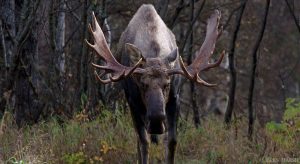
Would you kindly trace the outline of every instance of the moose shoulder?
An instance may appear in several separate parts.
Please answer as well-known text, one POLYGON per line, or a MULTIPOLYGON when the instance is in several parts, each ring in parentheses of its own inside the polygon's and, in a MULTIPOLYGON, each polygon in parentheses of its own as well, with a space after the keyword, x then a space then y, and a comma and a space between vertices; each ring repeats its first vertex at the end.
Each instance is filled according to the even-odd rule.
POLYGON ((130 107, 132 117, 138 138, 138 150, 139 162, 144 164, 148 162, 148 145, 149 147, 148 135, 151 135, 167 133, 167 152, 166 163, 174 163, 176 144, 177 144, 176 135, 176 127, 177 115, 179 110, 178 97, 179 90, 178 86, 180 77, 177 75, 182 75, 198 84, 209 86, 215 86, 200 79, 199 72, 218 66, 222 60, 225 52, 223 52, 217 62, 213 63, 208 62, 214 50, 216 41, 220 33, 218 27, 220 16, 219 10, 214 12, 207 22, 207 30, 205 39, 200 49, 196 52, 194 61, 188 66, 185 66, 182 59, 179 55, 174 34, 169 30, 152 5, 142 5, 135 14, 129 23, 122 35, 119 42, 119 51, 121 58, 120 63, 115 59, 108 46, 102 31, 93 13, 93 27, 89 27, 94 39, 94 44, 87 43, 107 64, 103 66, 92 63, 95 68, 102 70, 100 75, 95 71, 96 78, 102 83, 116 82, 123 79, 122 83, 128 103, 130 107), (102 79, 103 75, 108 75, 109 79, 102 79))

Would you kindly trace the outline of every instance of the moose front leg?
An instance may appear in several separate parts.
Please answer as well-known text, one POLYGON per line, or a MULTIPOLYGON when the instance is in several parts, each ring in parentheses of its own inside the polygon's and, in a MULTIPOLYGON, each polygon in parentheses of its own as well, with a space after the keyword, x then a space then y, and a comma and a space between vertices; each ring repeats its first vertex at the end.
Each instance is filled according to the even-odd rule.
POLYGON ((174 164, 175 156, 177 141, 176 133, 177 129, 177 124, 178 110, 179 110, 176 99, 178 98, 171 96, 170 95, 170 99, 167 105, 167 111, 166 109, 167 117, 168 130, 166 148, 167 153, 166 163, 169 164, 174 164))
POLYGON ((148 154, 149 141, 148 140, 147 134, 144 128, 143 127, 143 131, 142 128, 139 133, 138 131, 138 142, 137 146, 138 152, 138 159, 140 164, 147 164, 148 162, 149 155, 148 154))
POLYGON ((133 121, 137 134, 137 144, 138 162, 140 164, 148 164, 148 157, 149 159, 148 151, 149 145, 148 136, 145 128, 144 121, 142 121, 141 117, 138 116, 140 115, 135 115, 138 113, 133 111, 131 112, 133 121))
POLYGON ((167 147, 167 160, 166 158, 167 162, 165 163, 170 164, 174 164, 175 156, 176 147, 177 143, 176 134, 176 127, 174 127, 176 126, 172 127, 168 130, 167 147))
POLYGON ((144 105, 141 99, 140 94, 138 88, 135 84, 131 79, 128 79, 124 81, 123 85, 127 101, 129 105, 132 119, 137 135, 137 145, 138 163, 143 164, 147 164, 148 162, 148 149, 149 145, 148 136, 145 127, 145 121, 146 110, 144 105))

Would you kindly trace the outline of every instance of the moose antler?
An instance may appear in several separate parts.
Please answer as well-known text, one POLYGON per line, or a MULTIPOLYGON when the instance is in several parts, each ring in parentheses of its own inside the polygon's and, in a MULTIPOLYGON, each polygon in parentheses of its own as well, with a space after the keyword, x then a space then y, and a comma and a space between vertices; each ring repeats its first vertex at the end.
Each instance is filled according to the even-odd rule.
POLYGON ((105 61, 107 65, 103 66, 92 63, 92 65, 96 68, 98 68, 105 71, 100 75, 99 75, 95 69, 95 72, 94 72, 98 80, 102 83, 107 84, 105 83, 115 82, 120 80, 130 75, 135 72, 136 68, 140 65, 143 59, 142 58, 132 67, 128 67, 121 64, 115 59, 110 50, 107 44, 106 40, 102 31, 95 16, 94 12, 92 13, 93 19, 93 25, 94 29, 93 29, 90 23, 89 25, 89 29, 94 39, 94 44, 89 43, 87 40, 85 40, 88 45, 105 61), (101 79, 102 76, 109 73, 112 73, 109 75, 109 79, 101 79))
POLYGON ((207 82, 200 78, 199 73, 199 72, 210 69, 210 68, 217 67, 221 62, 224 56, 225 52, 224 50, 221 54, 221 55, 218 60, 214 63, 209 63, 209 59, 213 53, 214 51, 216 41, 219 36, 220 36, 221 32, 219 32, 218 27, 221 14, 218 10, 215 10, 215 13, 208 19, 207 24, 207 29, 206 36, 204 42, 201 47, 196 53, 196 57, 192 63, 188 66, 186 67, 183 62, 182 58, 180 56, 180 64, 181 68, 179 69, 172 69, 168 71, 169 76, 170 75, 175 74, 180 74, 185 76, 189 79, 203 85, 208 86, 215 86, 215 84, 211 84, 207 82))

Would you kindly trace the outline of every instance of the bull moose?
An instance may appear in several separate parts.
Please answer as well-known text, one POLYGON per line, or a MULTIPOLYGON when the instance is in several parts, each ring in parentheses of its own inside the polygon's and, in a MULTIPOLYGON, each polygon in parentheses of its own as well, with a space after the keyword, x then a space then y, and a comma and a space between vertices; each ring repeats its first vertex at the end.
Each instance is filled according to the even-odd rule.
POLYGON ((216 41, 220 34, 218 26, 221 15, 217 9, 207 21, 207 28, 205 40, 200 49, 195 54, 196 57, 190 65, 186 66, 179 55, 175 37, 171 30, 165 24, 152 5, 147 4, 140 7, 131 20, 120 38, 117 54, 121 58, 119 63, 113 55, 109 48, 103 33, 93 12, 93 27, 89 24, 89 28, 94 40, 94 44, 89 43, 86 39, 87 44, 105 61, 106 65, 99 65, 92 63, 95 68, 101 70, 101 74, 95 73, 96 77, 100 82, 105 84, 122 80, 122 86, 125 92, 125 95, 131 111, 131 114, 138 138, 137 145, 139 163, 148 164, 149 135, 154 135, 167 133, 166 137, 166 163, 174 163, 175 153, 177 143, 176 134, 176 125, 179 109, 180 75, 182 75, 198 84, 211 87, 215 85, 204 81, 199 77, 199 72, 218 66, 221 62, 224 55, 224 50, 218 60, 214 63, 209 63, 210 57, 213 53, 216 41))

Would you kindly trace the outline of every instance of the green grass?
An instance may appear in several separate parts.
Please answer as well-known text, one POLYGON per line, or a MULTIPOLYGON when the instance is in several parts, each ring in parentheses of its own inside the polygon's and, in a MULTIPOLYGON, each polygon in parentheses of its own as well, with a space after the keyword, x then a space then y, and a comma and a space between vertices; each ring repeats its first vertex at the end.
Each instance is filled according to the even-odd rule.
MULTIPOLYGON (((12 114, 6 113, 5 120, 1 123, 0 138, 0 163, 65 163, 69 164, 94 163, 136 163, 137 159, 136 152, 136 136, 129 113, 124 113, 117 111, 114 113, 104 110, 96 119, 90 121, 82 114, 78 114, 73 119, 63 123, 59 123, 55 118, 45 121, 40 122, 36 125, 24 127, 18 130, 12 118, 12 114)), ((193 126, 192 121, 179 120, 178 133, 178 142, 176 158, 176 163, 182 164, 189 163, 253 163, 259 163, 267 158, 271 158, 296 157, 300 158, 300 147, 296 148, 282 148, 265 133, 265 129, 256 124, 255 136, 251 143, 247 138, 247 125, 245 120, 235 121, 230 130, 223 127, 223 118, 214 116, 210 116, 203 121, 202 127, 197 129, 193 126)), ((165 154, 163 142, 163 136, 160 136, 160 142, 159 146, 151 144, 150 149, 150 161, 153 163, 163 163, 165 154)))

